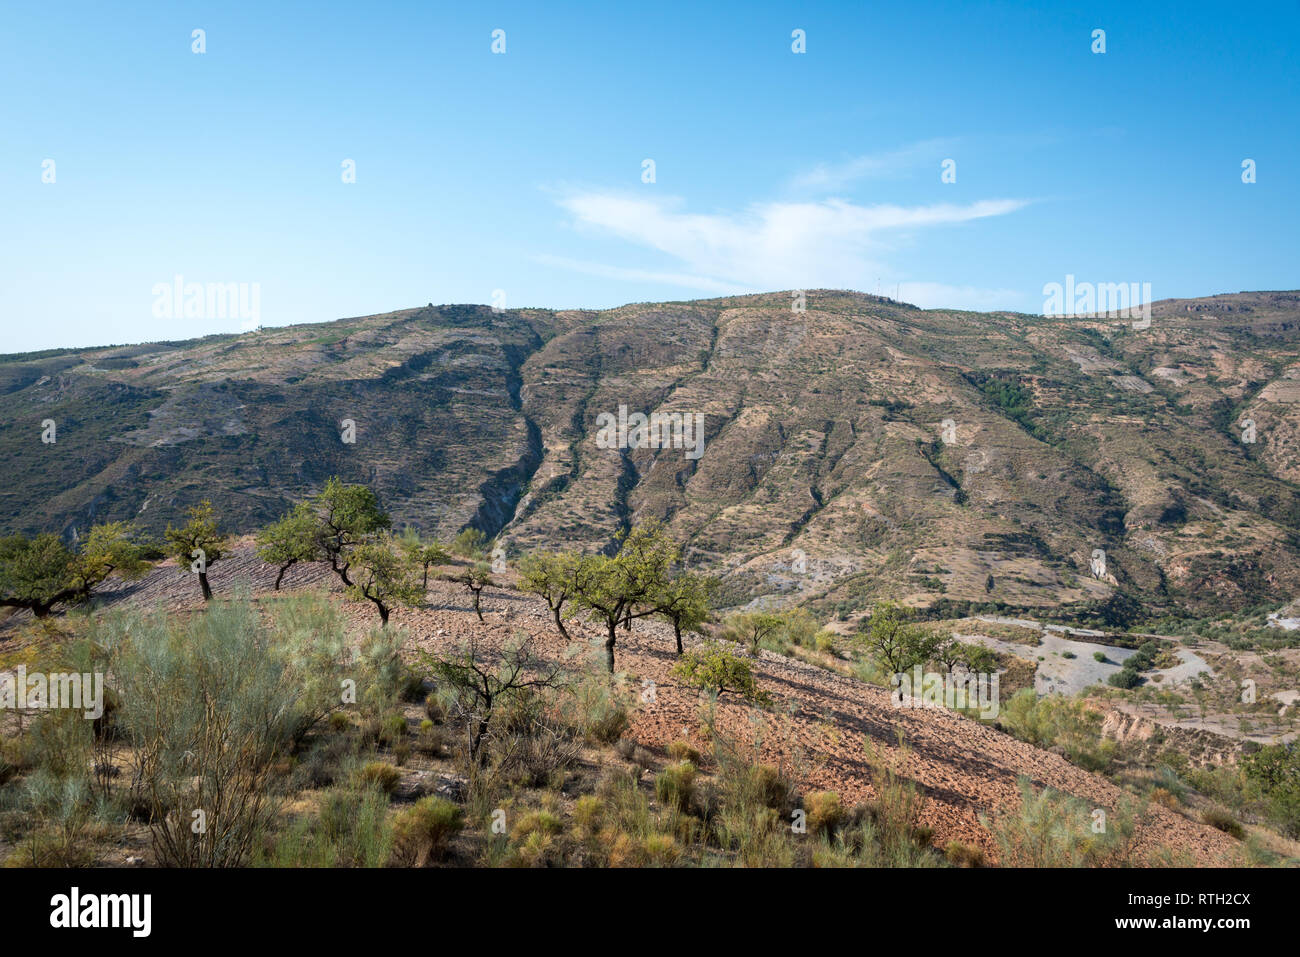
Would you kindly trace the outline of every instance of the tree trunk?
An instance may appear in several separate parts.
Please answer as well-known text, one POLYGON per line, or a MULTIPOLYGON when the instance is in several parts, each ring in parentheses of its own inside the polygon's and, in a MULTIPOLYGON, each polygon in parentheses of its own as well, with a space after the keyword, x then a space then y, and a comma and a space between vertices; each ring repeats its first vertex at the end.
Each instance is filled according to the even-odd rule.
POLYGON ((676 649, 678 656, 682 655, 684 651, 681 628, 678 620, 674 619, 674 626, 676 641, 676 649))
POLYGON ((480 720, 473 744, 473 752, 476 760, 482 763, 483 755, 481 748, 482 741, 486 734, 488 729, 488 722, 485 720, 480 720))
POLYGON ((287 571, 294 563, 290 562, 280 567, 274 586, 273 590, 277 591, 279 590, 284 576, 287 571))
POLYGON ((474 609, 481 623, 484 621, 480 606, 480 593, 477 591, 474 592, 474 609))
POLYGON ((389 608, 383 603, 377 600, 373 601, 376 605, 381 617, 381 627, 386 627, 389 620, 389 608))
POLYGON ((353 583, 347 573, 348 568, 350 563, 345 562, 341 566, 338 561, 338 556, 335 554, 330 556, 330 561, 332 569, 336 572, 347 587, 352 587, 353 583))
POLYGON ((206 572, 199 572, 198 577, 203 597, 205 602, 212 600, 212 591, 209 584, 206 572))
POLYGON ((482 763, 481 743, 488 730, 492 712, 491 696, 486 699, 484 710, 480 717, 476 733, 471 736, 470 747, 470 759, 482 763))
POLYGON ((608 624, 608 635, 605 645, 608 671, 612 676, 615 672, 615 656, 616 630, 617 622, 616 620, 608 624))
POLYGON ((563 623, 560 612, 560 606, 558 605, 553 607, 553 614, 555 622, 559 631, 566 640, 570 640, 570 636, 563 623))

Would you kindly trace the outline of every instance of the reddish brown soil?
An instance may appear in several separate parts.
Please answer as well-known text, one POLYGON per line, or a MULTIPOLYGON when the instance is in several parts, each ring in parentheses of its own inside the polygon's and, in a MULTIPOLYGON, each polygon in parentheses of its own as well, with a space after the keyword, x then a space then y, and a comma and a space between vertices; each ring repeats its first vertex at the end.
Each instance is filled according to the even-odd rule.
MULTIPOLYGON (((809 788, 837 791, 847 805, 873 797, 865 742, 887 759, 899 760, 899 733, 907 750, 899 772, 919 785, 926 798, 920 821, 933 829, 936 845, 955 840, 982 846, 992 860, 997 851, 981 820, 1019 804, 1018 777, 1027 775, 1036 787, 1047 786, 1076 795, 1093 806, 1113 809, 1122 792, 1106 779, 1073 766, 1064 759, 948 711, 892 706, 889 692, 800 661, 762 651, 754 664, 759 682, 778 702, 767 716, 761 747, 766 761, 786 766, 809 788)), ((476 620, 467 590, 453 582, 431 581, 426 608, 394 610, 390 625, 408 629, 411 650, 447 648, 474 633, 491 646, 523 633, 535 636, 540 650, 559 656, 570 646, 555 630, 544 602, 504 587, 483 592, 484 625, 476 620)), ((700 697, 670 676, 676 656, 670 627, 642 620, 629 632, 618 630, 617 663, 639 690, 647 680, 655 685, 654 701, 641 704, 630 732, 643 746, 659 753, 671 741, 685 737, 701 745, 700 697)), ((1165 849, 1210 866, 1234 864, 1240 846, 1221 832, 1151 804, 1141 822, 1138 845, 1142 853, 1165 849)), ((197 582, 171 564, 158 567, 146 579, 106 590, 106 606, 139 605, 184 611, 201 605, 197 582)), ((209 576, 217 595, 250 594, 256 599, 269 595, 276 571, 258 562, 244 545, 233 557, 213 565, 209 576)), ((719 707, 721 727, 728 732, 752 737, 756 710, 725 695, 719 707)), ((326 565, 291 568, 283 588, 325 587, 336 592, 340 586, 326 565)), ((594 666, 603 668, 602 632, 576 622, 569 627, 574 639, 591 645, 594 666)), ((358 634, 378 625, 378 615, 369 603, 346 603, 347 616, 358 634)))

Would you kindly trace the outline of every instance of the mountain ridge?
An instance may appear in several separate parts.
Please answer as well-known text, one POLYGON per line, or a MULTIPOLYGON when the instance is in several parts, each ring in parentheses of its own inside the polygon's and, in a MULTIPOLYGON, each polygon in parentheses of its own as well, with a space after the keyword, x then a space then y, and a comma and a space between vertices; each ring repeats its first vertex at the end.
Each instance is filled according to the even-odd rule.
POLYGON ((1126 320, 929 310, 858 292, 809 290, 804 313, 792 311, 790 292, 626 305, 608 310, 501 310, 471 305, 434 306, 194 340, 0 356, 0 450, 11 464, 12 481, 0 493, 0 522, 6 529, 81 534, 91 523, 128 518, 155 533, 185 505, 210 497, 232 532, 246 532, 276 517, 332 474, 375 485, 396 520, 446 538, 469 524, 503 538, 509 554, 536 547, 605 548, 617 530, 642 517, 662 518, 687 546, 689 560, 721 575, 726 604, 809 602, 830 616, 850 618, 880 596, 914 603, 1070 610, 1123 618, 1139 607, 1196 614, 1212 604, 1242 608, 1291 600, 1300 587, 1300 292, 1240 293, 1151 303, 1152 327, 1138 331, 1126 320), (620 412, 704 415, 704 454, 693 461, 679 448, 598 448, 596 417, 620 412), (40 442, 41 421, 58 426, 54 444, 40 442), (355 424, 355 443, 340 439, 348 419, 355 424))

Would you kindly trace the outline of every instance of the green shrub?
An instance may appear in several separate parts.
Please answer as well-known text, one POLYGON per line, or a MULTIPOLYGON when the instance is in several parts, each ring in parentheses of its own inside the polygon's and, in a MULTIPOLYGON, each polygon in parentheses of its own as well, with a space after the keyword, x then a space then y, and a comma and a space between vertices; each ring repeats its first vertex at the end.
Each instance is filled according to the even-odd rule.
POLYGON ((487 537, 482 531, 476 528, 471 527, 463 530, 454 538, 451 544, 451 550, 455 555, 468 559, 483 559, 487 554, 487 537))
POLYGON ((701 753, 687 741, 678 739, 668 745, 667 751, 670 756, 679 761, 688 761, 696 766, 700 764, 701 753))
POLYGON ((630 726, 631 694, 611 684, 605 676, 589 675, 573 688, 571 721, 587 740, 601 744, 612 744, 618 741, 630 726))
POLYGON ((688 761, 666 766, 656 777, 655 782, 656 797, 666 806, 682 812, 688 809, 693 798, 697 767, 688 761))
POLYGON ((365 671, 348 665, 341 618, 324 597, 295 596, 263 602, 266 617, 249 601, 212 601, 202 614, 180 617, 163 612, 109 616, 94 626, 93 638, 105 650, 122 702, 114 716, 136 759, 133 799, 149 816, 154 848, 162 865, 192 867, 237 866, 245 863, 279 811, 273 780, 278 766, 310 729, 337 707, 341 680, 365 671), (204 808, 206 828, 196 837, 191 816, 178 809, 204 808))
POLYGON ((809 834, 833 834, 845 819, 845 811, 836 792, 823 791, 809 793, 804 798, 804 807, 807 817, 806 821, 809 834))
POLYGON ((529 812, 521 817, 512 828, 510 838, 512 843, 519 845, 526 844, 533 835, 542 835, 547 836, 559 833, 562 829, 562 821, 553 813, 546 810, 537 810, 529 812))
POLYGON ((652 834, 643 839, 641 847, 641 858, 640 865, 648 867, 669 867, 677 863, 682 854, 682 850, 675 838, 670 834, 652 834))
POLYGON ((689 687, 701 689, 718 696, 730 692, 751 703, 763 706, 771 705, 771 697, 759 688, 749 661, 737 655, 718 642, 706 642, 684 654, 674 667, 672 673, 689 687))
POLYGON ((983 867, 985 862, 984 850, 978 846, 965 844, 955 840, 949 842, 944 849, 945 858, 956 867, 974 868, 983 867))
POLYGON ((394 766, 385 762, 373 761, 363 766, 358 773, 358 781, 363 786, 377 789, 385 794, 392 794, 401 778, 401 772, 394 766))
POLYGON ((444 722, 446 718, 446 710, 436 692, 430 694, 425 698, 424 702, 427 719, 436 724, 440 724, 444 722))
POLYGON ((431 860, 437 860, 443 857, 452 838, 462 830, 464 823, 463 809, 458 805, 441 797, 423 797, 409 808, 396 815, 393 822, 393 859, 400 866, 421 866, 431 860))
POLYGON ((1202 822, 1215 828, 1220 831, 1240 840, 1244 838, 1244 830, 1241 824, 1226 811, 1219 808, 1209 808, 1202 813, 1202 822))
POLYGON ((1244 775, 1262 794, 1267 806, 1269 819, 1288 837, 1300 840, 1300 750, 1294 745, 1269 745, 1246 757, 1243 762, 1244 775))
POLYGON ((580 834, 586 836, 593 835, 599 830, 605 814, 605 801, 597 795, 590 794, 579 797, 574 806, 573 819, 580 834))
POLYGON ((405 716, 399 712, 386 715, 381 720, 377 735, 377 739, 380 744, 391 746, 405 737, 408 730, 405 716))
POLYGON ((280 868, 295 867, 337 868, 342 867, 382 867, 390 860, 392 845, 392 830, 388 820, 389 801, 386 795, 373 788, 340 788, 331 790, 323 796, 319 813, 316 817, 300 816, 282 832, 267 851, 255 858, 255 864, 280 868))
POLYGON ((1140 674, 1135 670, 1129 667, 1127 661, 1124 667, 1119 671, 1111 674, 1107 680, 1110 685, 1121 689, 1130 690, 1142 684, 1143 680, 1140 674))
POLYGON ((1000 725, 1018 738, 1042 748, 1061 746, 1068 760, 1088 770, 1104 771, 1113 760, 1117 745, 1102 735, 1102 716, 1084 702, 1059 695, 1048 695, 1040 699, 1032 688, 1025 688, 1015 693, 1004 705, 999 716, 1000 725))
POLYGON ((1177 796, 1166 788, 1157 786, 1151 790, 1149 797, 1152 803, 1171 810, 1176 810, 1182 805, 1177 796))
POLYGON ((424 689, 424 677, 415 671, 407 670, 402 674, 399 695, 402 701, 410 703, 420 703, 424 701, 427 695, 424 689))
POLYGON ((999 849, 1000 862, 1004 866, 1035 867, 1074 867, 1119 866, 1131 863, 1138 810, 1127 799, 1112 811, 1092 807, 1076 797, 1048 788, 1036 792, 1027 777, 1020 779, 1021 804, 1019 808, 1004 813, 992 822, 982 819, 993 835, 999 849), (1103 820, 1105 824, 1098 831, 1097 823, 1103 820), (1105 819, 1099 818, 1098 812, 1105 813, 1105 819))

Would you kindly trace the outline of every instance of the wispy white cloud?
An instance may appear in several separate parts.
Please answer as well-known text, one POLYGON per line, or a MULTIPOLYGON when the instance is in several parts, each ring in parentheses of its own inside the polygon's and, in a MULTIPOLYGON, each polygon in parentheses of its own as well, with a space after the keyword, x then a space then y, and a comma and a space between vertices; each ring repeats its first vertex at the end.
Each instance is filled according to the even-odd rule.
POLYGON ((690 282, 676 283, 693 288, 723 288, 729 285, 761 289, 834 287, 867 289, 876 277, 894 275, 879 259, 893 247, 899 233, 914 229, 956 224, 1013 213, 1027 205, 1026 199, 992 199, 963 204, 944 203, 914 206, 887 204, 864 206, 837 199, 808 202, 776 202, 753 204, 741 213, 688 213, 679 199, 657 199, 610 192, 573 192, 558 200, 579 231, 620 238, 632 244, 660 252, 683 266, 681 272, 657 273, 587 265, 584 271, 603 269, 603 275, 614 276, 619 272, 640 274, 635 278, 672 275, 690 282))
POLYGON ((954 138, 940 138, 921 141, 898 149, 862 155, 839 163, 824 163, 794 177, 791 182, 793 188, 801 190, 818 190, 829 192, 841 189, 848 184, 859 179, 895 176, 926 163, 938 163, 959 142, 954 138))

